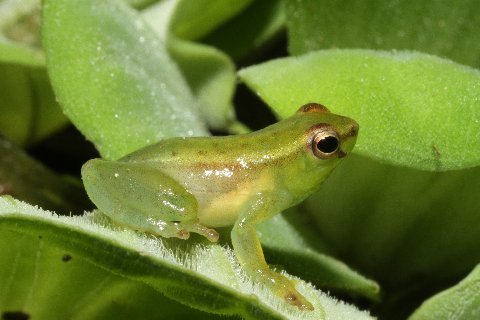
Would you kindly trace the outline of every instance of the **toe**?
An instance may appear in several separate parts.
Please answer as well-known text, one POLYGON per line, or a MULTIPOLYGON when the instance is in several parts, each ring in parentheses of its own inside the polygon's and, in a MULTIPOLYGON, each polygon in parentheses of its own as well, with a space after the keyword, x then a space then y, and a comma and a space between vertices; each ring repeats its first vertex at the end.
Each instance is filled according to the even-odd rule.
POLYGON ((217 231, 213 229, 208 229, 206 233, 206 237, 209 241, 213 242, 217 242, 219 238, 219 235, 217 231))
POLYGON ((188 239, 190 236, 190 235, 189 231, 185 229, 182 229, 177 232, 177 237, 184 240, 188 239))
POLYGON ((301 295, 298 293, 289 292, 285 295, 285 299, 288 303, 297 307, 301 310, 306 311, 313 311, 314 309, 313 305, 309 302, 301 295))

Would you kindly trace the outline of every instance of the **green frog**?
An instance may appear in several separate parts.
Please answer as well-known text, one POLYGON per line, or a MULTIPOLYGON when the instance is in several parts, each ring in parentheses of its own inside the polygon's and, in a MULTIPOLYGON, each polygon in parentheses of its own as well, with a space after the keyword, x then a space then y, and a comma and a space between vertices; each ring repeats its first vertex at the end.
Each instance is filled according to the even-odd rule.
POLYGON ((358 124, 352 119, 331 113, 324 105, 310 103, 303 106, 291 117, 258 131, 241 135, 218 137, 171 138, 132 153, 116 161, 97 159, 90 160, 82 167, 82 176, 88 195, 100 210, 118 224, 137 230, 159 236, 188 239, 191 233, 198 233, 214 243, 220 238, 214 228, 232 226, 231 240, 236 257, 248 276, 270 288, 273 292, 301 310, 313 310, 312 304, 296 290, 295 283, 279 273, 272 271, 265 260, 255 227, 259 223, 300 202, 319 189, 321 183, 345 156, 351 152, 357 138, 358 124))

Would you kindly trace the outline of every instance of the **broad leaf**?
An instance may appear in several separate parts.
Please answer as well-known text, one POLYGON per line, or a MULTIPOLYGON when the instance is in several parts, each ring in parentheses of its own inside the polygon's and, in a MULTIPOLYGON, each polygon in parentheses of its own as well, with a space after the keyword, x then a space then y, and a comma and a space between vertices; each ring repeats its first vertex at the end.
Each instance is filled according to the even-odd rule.
MULTIPOLYGON (((183 251, 173 250, 182 240, 170 241, 140 235, 128 230, 113 230, 99 221, 91 222, 101 218, 91 214, 81 217, 58 217, 11 198, 2 197, 0 201, 0 230, 5 236, 0 238, 0 245, 3 253, 0 268, 0 279, 7 290, 0 291, 0 310, 22 312, 35 317, 48 316, 55 312, 55 318, 69 318, 74 315, 82 319, 97 319, 99 310, 109 317, 117 311, 106 306, 112 299, 125 297, 129 292, 150 292, 149 287, 170 298, 198 309, 216 314, 235 315, 248 319, 371 319, 366 313, 334 300, 303 283, 296 285, 314 303, 316 310, 312 312, 300 312, 258 285, 251 283, 243 274, 233 258, 231 251, 218 245, 189 244, 183 251), (17 248, 12 243, 23 244, 17 248), (9 279, 19 279, 13 284, 9 279), (46 297, 50 303, 42 303, 46 297)), ((146 305, 154 306, 158 294, 154 293, 149 297, 144 294, 129 296, 129 307, 138 311, 137 317, 151 320, 161 306, 156 304, 153 312, 149 309, 141 309, 146 305)))
POLYGON ((180 136, 207 135, 206 131, 198 116, 197 104, 176 65, 169 57, 163 44, 138 15, 131 9, 121 2, 112 0, 99 2, 92 0, 71 1, 61 0, 49 0, 44 2, 43 17, 43 39, 48 61, 48 69, 56 95, 66 114, 79 129, 90 139, 105 158, 114 159, 167 137, 180 136))
POLYGON ((415 50, 450 58, 454 61, 473 66, 480 66, 480 43, 479 39, 480 17, 477 13, 478 7, 478 0, 461 0, 454 3, 442 0, 419 1, 349 0, 288 0, 287 7, 289 44, 290 50, 294 55, 322 49, 338 48, 399 49, 415 50))
POLYGON ((292 115, 300 105, 309 102, 318 102, 330 107, 333 112, 349 116, 358 121, 360 130, 355 152, 380 161, 418 169, 440 171, 470 167, 480 164, 480 72, 436 57, 412 52, 395 52, 391 53, 365 50, 325 50, 296 57, 279 59, 245 69, 240 72, 240 77, 283 118, 292 115))

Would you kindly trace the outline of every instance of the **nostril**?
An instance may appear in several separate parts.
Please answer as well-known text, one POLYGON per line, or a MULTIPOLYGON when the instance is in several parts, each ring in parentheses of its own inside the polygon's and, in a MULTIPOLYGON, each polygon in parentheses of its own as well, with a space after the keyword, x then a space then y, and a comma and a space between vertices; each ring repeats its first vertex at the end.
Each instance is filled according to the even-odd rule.
POLYGON ((352 124, 349 131, 348 130, 347 136, 353 136, 357 135, 359 127, 358 128, 358 124, 352 124))

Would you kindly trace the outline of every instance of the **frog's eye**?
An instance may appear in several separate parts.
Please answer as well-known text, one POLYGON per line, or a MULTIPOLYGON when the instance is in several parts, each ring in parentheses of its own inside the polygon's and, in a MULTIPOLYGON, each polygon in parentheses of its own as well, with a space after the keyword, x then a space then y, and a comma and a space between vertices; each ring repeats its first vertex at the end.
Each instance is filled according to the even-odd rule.
POLYGON ((340 142, 338 136, 336 132, 331 130, 321 130, 315 134, 312 140, 312 150, 315 156, 321 159, 329 159, 335 156, 340 146, 340 142))

